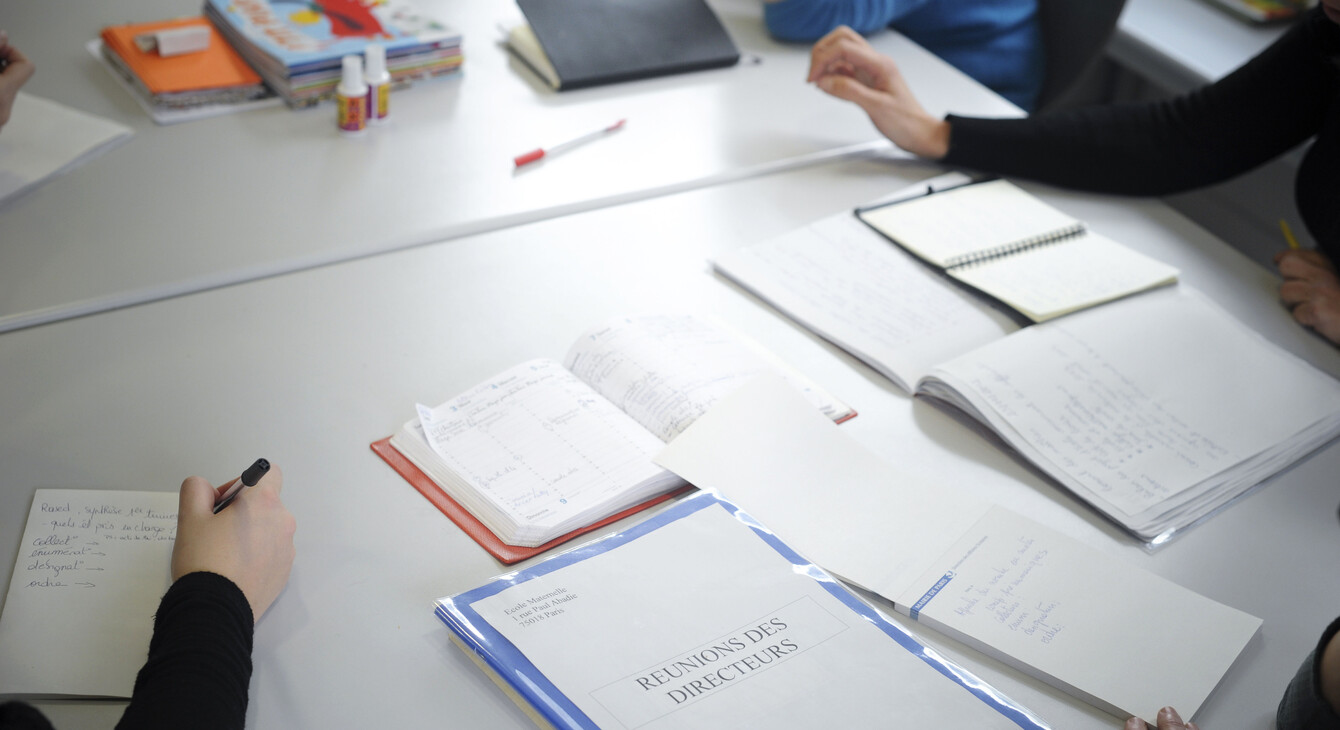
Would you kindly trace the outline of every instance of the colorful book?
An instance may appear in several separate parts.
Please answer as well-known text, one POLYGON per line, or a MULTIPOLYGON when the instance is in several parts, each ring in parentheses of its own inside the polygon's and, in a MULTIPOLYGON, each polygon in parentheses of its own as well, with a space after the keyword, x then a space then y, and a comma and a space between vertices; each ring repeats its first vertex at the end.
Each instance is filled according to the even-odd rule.
POLYGON ((204 13, 227 39, 287 102, 298 107, 332 96, 340 76, 341 57, 361 53, 373 42, 386 48, 387 65, 393 84, 404 85, 412 80, 445 74, 459 69, 462 62, 460 33, 456 29, 419 11, 409 0, 312 0, 288 3, 281 0, 207 0, 204 13))

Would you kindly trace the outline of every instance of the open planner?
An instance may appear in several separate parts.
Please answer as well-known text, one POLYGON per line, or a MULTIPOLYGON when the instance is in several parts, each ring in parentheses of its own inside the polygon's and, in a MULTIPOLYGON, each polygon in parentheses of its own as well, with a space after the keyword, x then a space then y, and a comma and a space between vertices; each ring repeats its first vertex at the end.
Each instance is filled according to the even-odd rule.
POLYGON ((718 490, 819 566, 894 603, 894 608, 919 622, 1123 719, 1130 715, 1154 718, 1159 708, 1172 704, 1188 719, 1195 714, 1259 630, 1261 620, 1098 551, 1009 510, 978 500, 950 483, 925 483, 872 453, 819 417, 774 379, 763 376, 722 401, 665 448, 656 461, 705 490, 718 490))
POLYGON ((684 485, 683 481, 652 463, 652 455, 715 402, 760 372, 783 372, 820 412, 837 421, 855 413, 753 342, 694 315, 659 315, 620 318, 586 332, 574 343, 562 364, 545 358, 522 363, 433 408, 419 406, 419 414, 390 439, 390 445, 507 546, 538 547, 684 485))
POLYGON ((952 404, 994 431, 1027 460, 1142 541, 1155 545, 1202 519, 1340 434, 1340 383, 1257 335, 1201 296, 1183 286, 1148 291, 1022 329, 983 300, 951 284, 847 215, 836 215, 784 236, 722 256, 715 264, 721 272, 815 333, 837 344, 909 392, 952 404))
POLYGON ((542 728, 681 728, 762 727, 779 729, 829 727, 1043 728, 1039 719, 976 678, 938 656, 733 505, 711 492, 688 496, 645 522, 436 603, 436 612, 460 647, 542 728))
POLYGON ((857 210, 858 215, 865 223, 944 273, 1014 309, 1032 321, 1039 322, 1176 281, 1177 270, 1089 230, 1083 223, 1043 202, 1006 180, 993 178, 857 210))

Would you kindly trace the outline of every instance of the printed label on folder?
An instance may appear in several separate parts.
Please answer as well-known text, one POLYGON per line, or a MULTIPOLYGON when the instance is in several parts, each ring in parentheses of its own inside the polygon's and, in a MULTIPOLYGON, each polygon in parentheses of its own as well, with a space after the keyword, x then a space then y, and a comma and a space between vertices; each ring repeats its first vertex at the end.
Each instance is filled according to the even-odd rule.
POLYGON ((708 643, 662 661, 593 691, 591 696, 627 727, 637 727, 701 700, 727 692, 845 631, 848 627, 809 597, 804 597, 708 643))

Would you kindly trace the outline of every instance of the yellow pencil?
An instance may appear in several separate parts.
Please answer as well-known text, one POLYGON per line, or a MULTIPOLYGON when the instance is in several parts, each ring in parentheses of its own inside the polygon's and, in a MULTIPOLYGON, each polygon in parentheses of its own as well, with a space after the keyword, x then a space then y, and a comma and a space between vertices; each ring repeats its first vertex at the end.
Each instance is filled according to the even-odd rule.
POLYGON ((1300 247, 1298 242, 1286 220, 1281 218, 1279 221, 1279 225, 1286 240, 1290 248, 1297 251, 1300 247))

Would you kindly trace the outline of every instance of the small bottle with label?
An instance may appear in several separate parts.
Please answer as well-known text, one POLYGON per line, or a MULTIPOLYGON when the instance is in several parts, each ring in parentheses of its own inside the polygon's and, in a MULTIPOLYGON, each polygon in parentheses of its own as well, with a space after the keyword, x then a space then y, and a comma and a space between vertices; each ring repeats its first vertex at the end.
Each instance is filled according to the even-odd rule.
POLYGON ((367 102, 367 118, 370 124, 380 124, 386 121, 389 111, 389 101, 391 78, 387 70, 385 47, 379 44, 370 44, 365 50, 366 64, 366 82, 368 87, 367 102))
POLYGON ((362 58, 357 55, 345 55, 342 60, 342 78, 336 90, 337 116, 337 126, 342 133, 349 135, 357 135, 365 130, 367 123, 367 101, 368 87, 363 78, 362 58))

